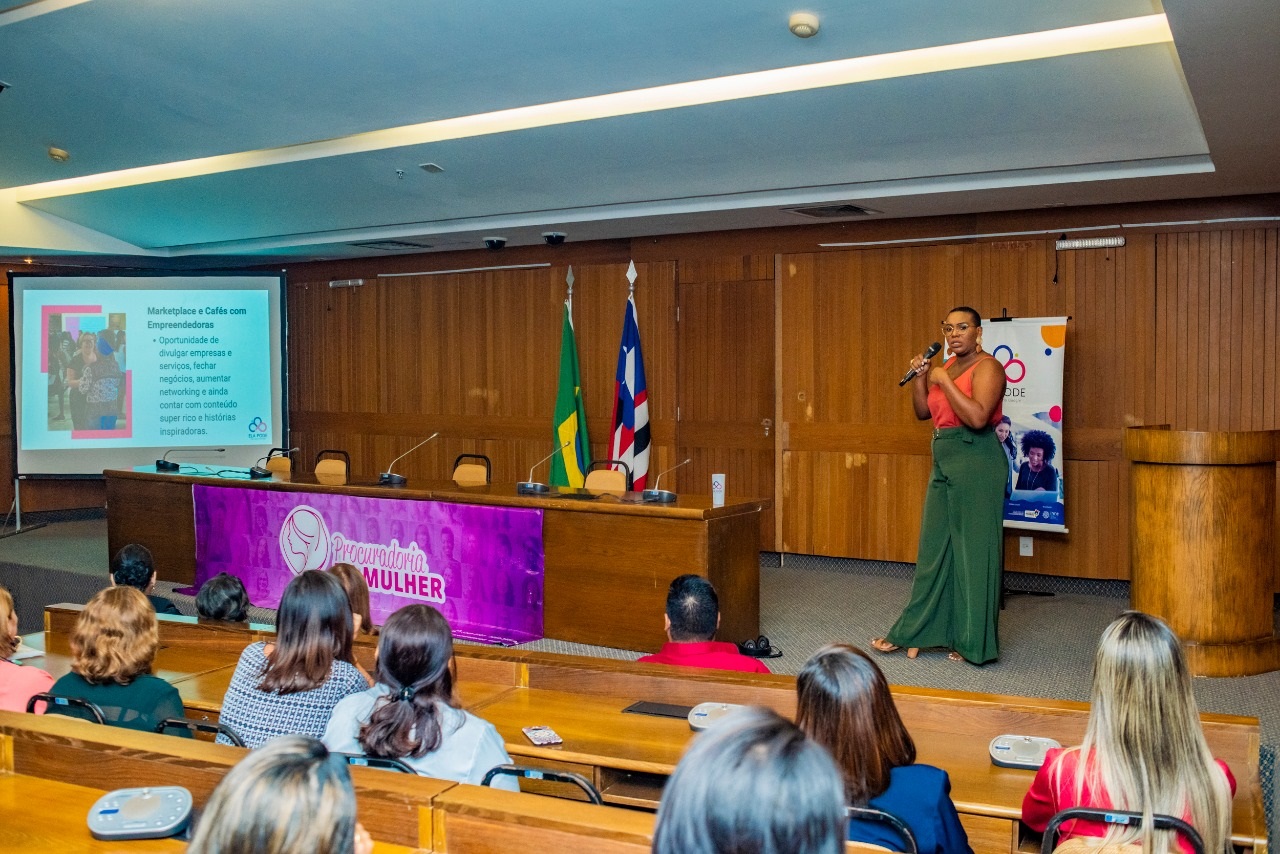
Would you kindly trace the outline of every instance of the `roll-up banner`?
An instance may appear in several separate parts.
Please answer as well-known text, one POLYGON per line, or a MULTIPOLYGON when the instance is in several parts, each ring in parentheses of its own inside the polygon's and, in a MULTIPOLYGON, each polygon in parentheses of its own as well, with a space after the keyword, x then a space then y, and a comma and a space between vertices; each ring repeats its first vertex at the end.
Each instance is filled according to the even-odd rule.
POLYGON ((983 348, 1003 364, 1007 380, 1003 409, 1005 420, 996 428, 1009 461, 1009 491, 1005 506, 1004 527, 1065 533, 1062 427, 1063 421, 1063 371, 1068 317, 989 319, 983 324, 983 348))

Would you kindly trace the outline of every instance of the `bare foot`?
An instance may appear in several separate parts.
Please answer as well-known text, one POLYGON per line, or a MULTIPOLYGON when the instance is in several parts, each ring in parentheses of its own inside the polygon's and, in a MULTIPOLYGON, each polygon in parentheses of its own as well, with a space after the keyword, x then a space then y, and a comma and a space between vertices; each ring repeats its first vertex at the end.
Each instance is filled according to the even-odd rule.
POLYGON ((961 654, 955 651, 950 651, 947 656, 949 661, 958 662, 965 662, 966 660, 961 654))

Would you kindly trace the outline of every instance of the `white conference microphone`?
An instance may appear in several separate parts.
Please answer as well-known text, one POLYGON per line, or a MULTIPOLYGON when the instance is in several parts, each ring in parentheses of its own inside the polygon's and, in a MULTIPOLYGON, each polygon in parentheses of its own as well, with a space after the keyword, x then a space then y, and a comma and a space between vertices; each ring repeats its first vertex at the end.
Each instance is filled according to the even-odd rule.
POLYGON ((660 472, 655 479, 654 485, 654 489, 647 489, 642 492, 642 501, 647 502, 670 503, 675 501, 677 497, 676 493, 670 491, 660 490, 658 486, 662 477, 666 474, 691 462, 691 458, 688 458, 683 461, 660 472))
POLYGON ((391 486, 404 486, 407 482, 407 477, 393 473, 394 465, 406 456, 436 438, 440 435, 439 430, 427 438, 393 460, 387 468, 387 470, 379 475, 379 484, 391 486))
POLYGON ((551 488, 546 484, 532 481, 533 472, 536 468, 573 443, 573 439, 569 439, 556 449, 533 465, 530 470, 527 481, 517 483, 517 494, 544 494, 550 492, 551 488))
POLYGON ((156 471, 176 472, 180 469, 180 464, 168 460, 169 455, 180 451, 186 454, 212 454, 225 453, 226 448, 181 448, 177 449, 171 449, 165 452, 161 459, 156 460, 156 471))

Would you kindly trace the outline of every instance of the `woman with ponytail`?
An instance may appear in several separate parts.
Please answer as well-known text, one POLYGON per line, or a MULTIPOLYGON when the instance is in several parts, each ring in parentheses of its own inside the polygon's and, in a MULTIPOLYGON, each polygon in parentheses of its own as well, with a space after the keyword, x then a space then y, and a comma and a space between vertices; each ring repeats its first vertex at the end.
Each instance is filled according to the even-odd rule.
MULTIPOLYGON (((378 647, 377 685, 366 691, 346 698, 336 705, 322 741, 335 752, 399 759, 424 776, 479 785, 490 768, 511 762, 500 735, 491 724, 457 707, 453 692, 453 640, 449 625, 439 612, 427 605, 412 605, 395 612, 382 627, 378 647)), ((514 778, 498 777, 493 786, 517 790, 514 778)))

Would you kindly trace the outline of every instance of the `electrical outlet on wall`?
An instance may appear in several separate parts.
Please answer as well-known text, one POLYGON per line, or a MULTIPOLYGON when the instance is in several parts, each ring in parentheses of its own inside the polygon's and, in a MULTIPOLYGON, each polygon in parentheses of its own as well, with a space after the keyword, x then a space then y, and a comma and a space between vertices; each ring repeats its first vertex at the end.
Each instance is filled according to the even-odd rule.
POLYGON ((1021 536, 1019 539, 1019 555, 1023 557, 1029 557, 1033 556, 1033 538, 1029 536, 1021 536))

